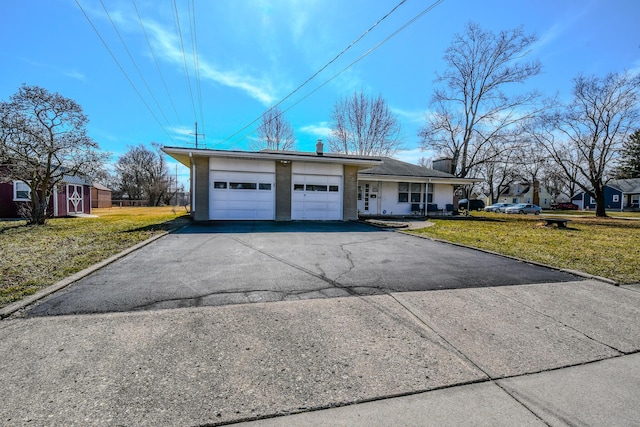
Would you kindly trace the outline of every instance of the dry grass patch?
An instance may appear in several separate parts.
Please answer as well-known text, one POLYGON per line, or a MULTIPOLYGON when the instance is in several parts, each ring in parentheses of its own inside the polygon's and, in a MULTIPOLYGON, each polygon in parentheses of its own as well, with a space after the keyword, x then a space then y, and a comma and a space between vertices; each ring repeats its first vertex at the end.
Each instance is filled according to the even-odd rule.
POLYGON ((60 218, 50 219, 45 226, 26 226, 24 221, 0 221, 0 303, 0 307, 34 293, 66 277, 115 254, 169 228, 173 220, 186 214, 184 208, 163 207, 161 208, 128 208, 94 209, 93 214, 100 216, 96 218, 60 218))
POLYGON ((442 220, 433 220, 434 226, 412 232, 520 258, 557 267, 577 270, 612 279, 619 283, 636 283, 640 281, 640 221, 610 218, 606 219, 572 217, 567 229, 559 229, 555 227, 544 227, 540 217, 528 216, 515 216, 499 214, 473 214, 480 219, 488 219, 484 221, 442 220))

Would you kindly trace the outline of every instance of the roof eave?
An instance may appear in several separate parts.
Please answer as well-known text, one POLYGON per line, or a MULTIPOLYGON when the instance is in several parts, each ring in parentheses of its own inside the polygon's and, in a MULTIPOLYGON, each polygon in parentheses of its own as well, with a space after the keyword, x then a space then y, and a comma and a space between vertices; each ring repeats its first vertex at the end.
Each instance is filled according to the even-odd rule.
POLYGON ((383 175, 363 174, 359 174, 359 179, 369 179, 375 181, 400 182, 416 182, 441 183, 456 185, 465 185, 483 181, 482 179, 470 178, 444 177, 428 177, 393 175, 383 175))

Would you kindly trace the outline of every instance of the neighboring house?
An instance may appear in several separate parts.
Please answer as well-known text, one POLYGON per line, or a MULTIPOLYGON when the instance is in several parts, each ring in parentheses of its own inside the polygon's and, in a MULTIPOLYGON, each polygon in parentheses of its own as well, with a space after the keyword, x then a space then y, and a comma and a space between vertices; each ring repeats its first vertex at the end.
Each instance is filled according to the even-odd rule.
MULTIPOLYGON (((90 183, 82 178, 77 176, 66 176, 63 182, 58 184, 49 202, 48 212, 53 217, 63 217, 69 215, 80 213, 91 213, 91 200, 90 183)), ((23 181, 11 181, 4 183, 0 183, 0 218, 19 218, 19 203, 30 203, 30 188, 23 181)))
POLYGON ((323 153, 323 145, 319 140, 315 153, 265 150, 257 152, 163 147, 163 151, 190 169, 191 183, 191 214, 195 221, 221 220, 358 220, 357 199, 358 171, 380 164, 383 160, 374 157, 323 153))
POLYGON ((385 157, 382 163, 369 169, 358 172, 358 189, 357 200, 358 212, 362 216, 427 214, 431 211, 439 212, 446 211, 447 205, 452 209, 454 202, 454 186, 471 184, 479 181, 475 179, 457 178, 451 174, 385 157))
POLYGON ((99 183, 94 182, 91 187, 91 208, 111 208, 112 204, 112 190, 99 183))
MULTIPOLYGON (((615 210, 640 211, 640 178, 633 178, 631 179, 621 179, 609 181, 605 188, 605 208, 608 210, 615 210)), ((595 209, 596 205, 595 198, 591 192, 580 192, 572 197, 572 202, 584 210, 595 209)))
MULTIPOLYGON (((510 203, 514 204, 523 203, 534 203, 534 186, 527 182, 509 184, 509 187, 502 191, 498 198, 498 202, 503 203, 510 203)), ((539 206, 545 209, 549 209, 553 199, 552 195, 541 185, 538 187, 539 201, 539 206)))

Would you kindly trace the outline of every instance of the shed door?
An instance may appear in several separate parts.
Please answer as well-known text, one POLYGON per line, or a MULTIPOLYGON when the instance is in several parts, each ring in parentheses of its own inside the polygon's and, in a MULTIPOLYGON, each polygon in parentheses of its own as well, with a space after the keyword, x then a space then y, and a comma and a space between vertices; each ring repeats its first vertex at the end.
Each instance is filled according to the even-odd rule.
POLYGON ((84 213, 83 193, 83 189, 82 185, 69 184, 67 187, 67 213, 84 213))
POLYGON ((275 216, 275 174, 268 172, 240 172, 213 170, 210 175, 210 219, 241 220, 273 220, 275 216))
POLYGON ((292 219, 297 220, 342 220, 342 201, 343 181, 342 176, 303 174, 292 174, 292 219))

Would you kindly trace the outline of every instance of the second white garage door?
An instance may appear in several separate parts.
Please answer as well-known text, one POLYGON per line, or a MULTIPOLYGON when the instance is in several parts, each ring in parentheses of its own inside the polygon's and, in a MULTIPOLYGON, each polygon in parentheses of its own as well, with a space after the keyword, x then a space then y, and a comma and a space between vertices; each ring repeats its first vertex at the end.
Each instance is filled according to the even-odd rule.
POLYGON ((341 165, 298 164, 294 166, 292 177, 292 209, 291 216, 293 220, 342 220, 342 191, 343 181, 341 165))

